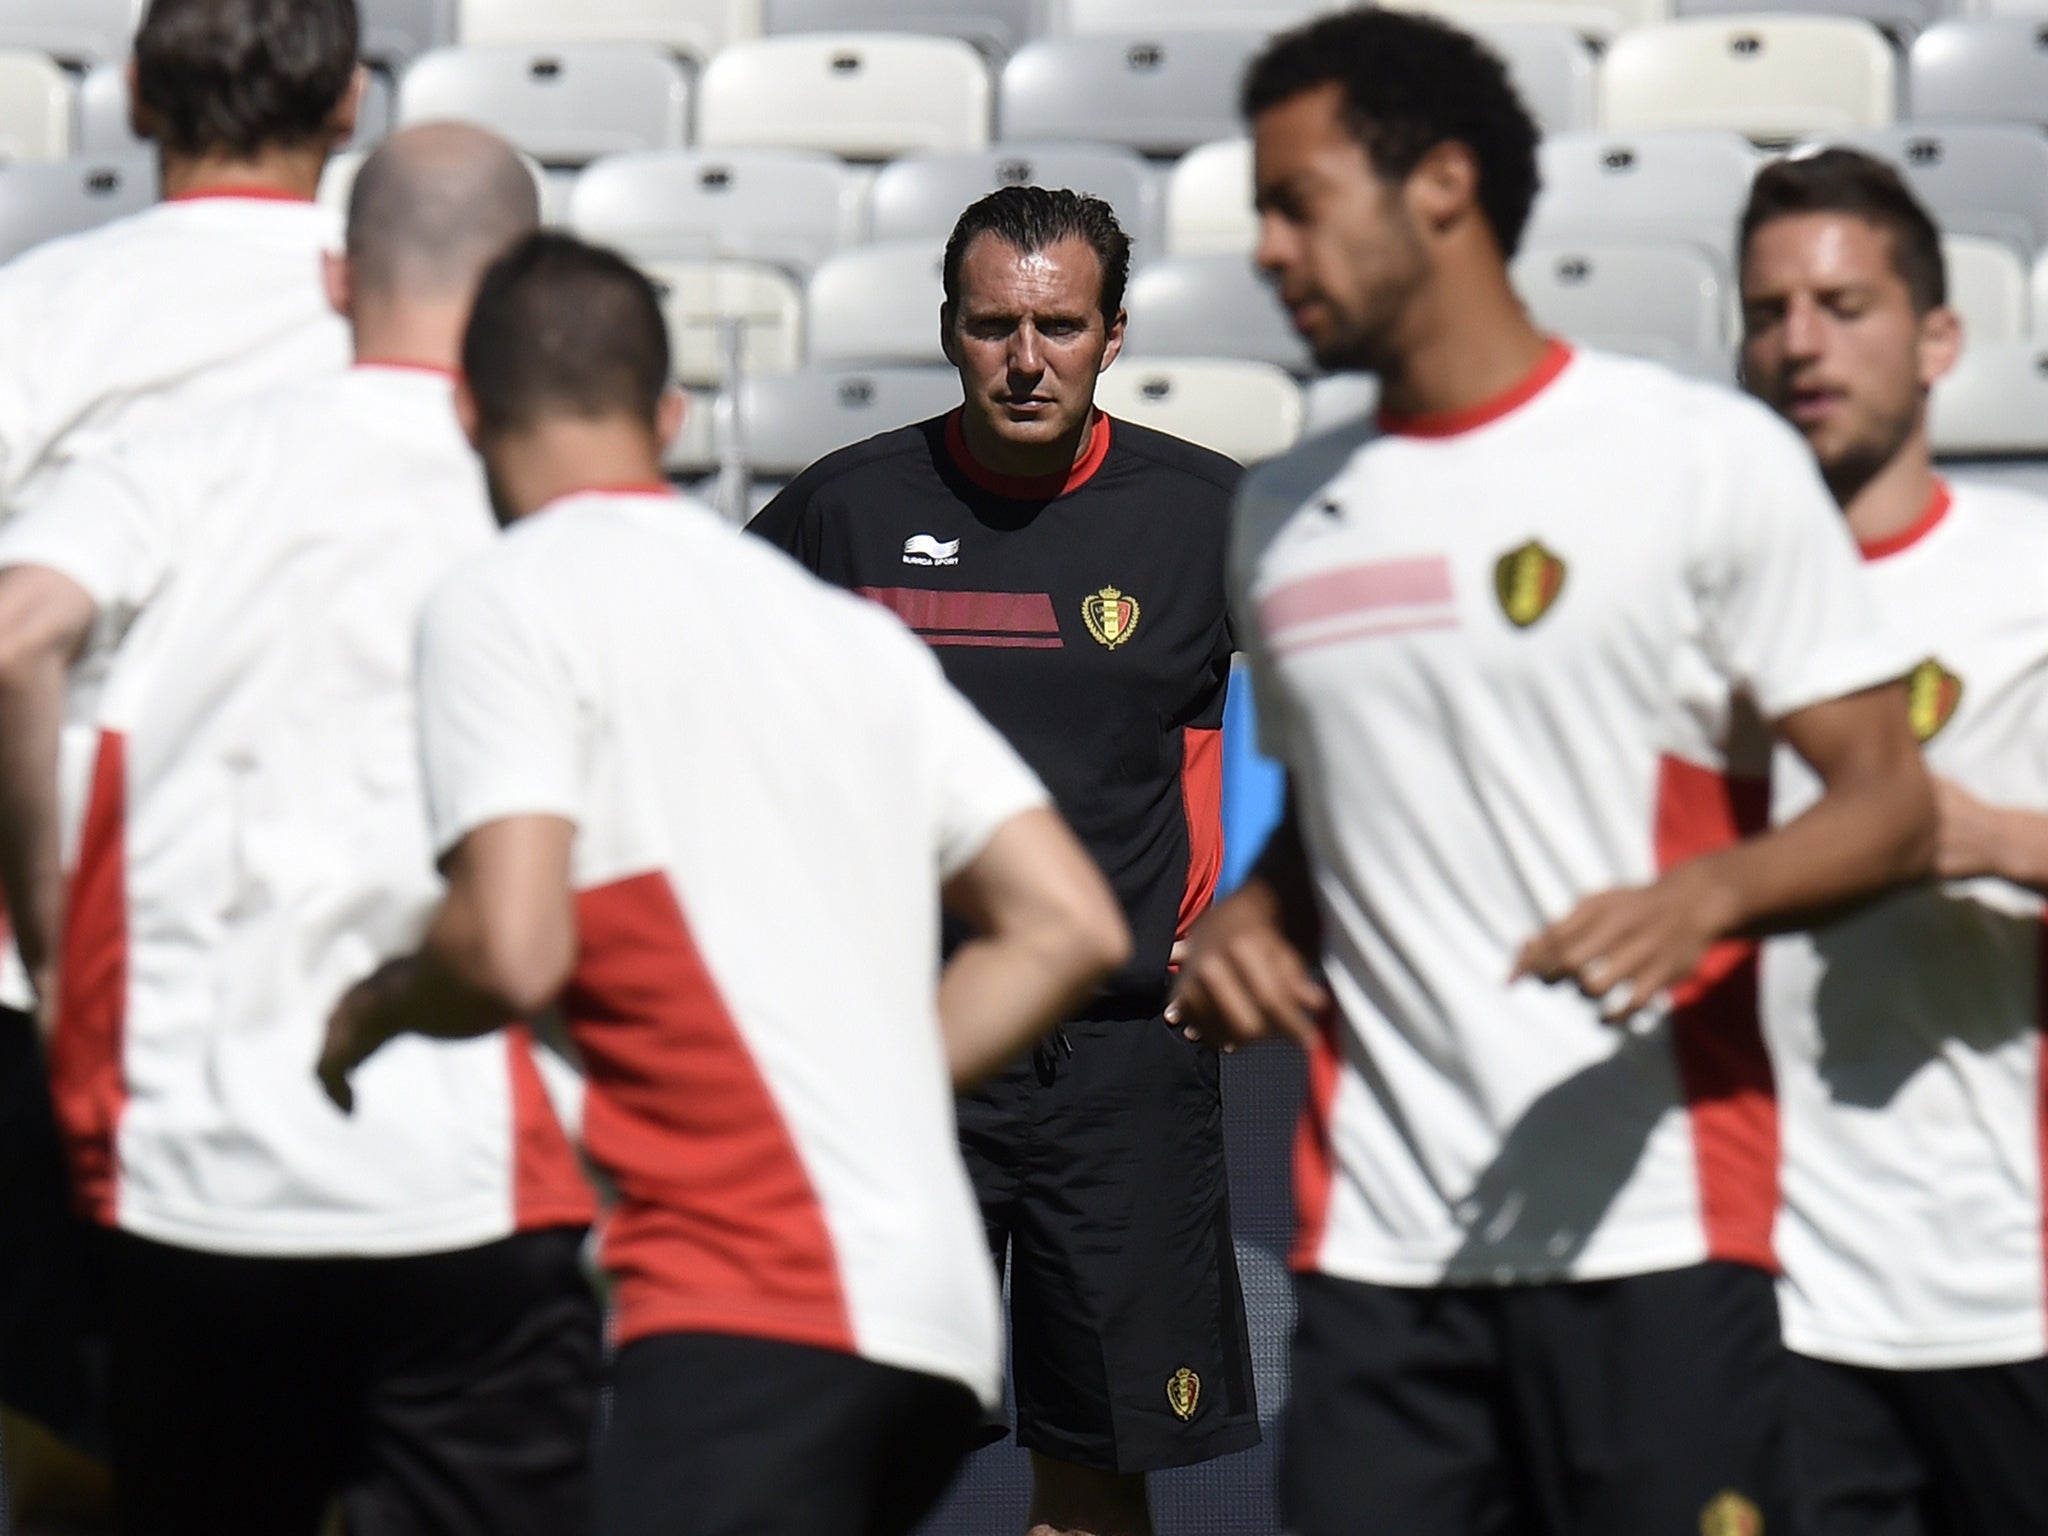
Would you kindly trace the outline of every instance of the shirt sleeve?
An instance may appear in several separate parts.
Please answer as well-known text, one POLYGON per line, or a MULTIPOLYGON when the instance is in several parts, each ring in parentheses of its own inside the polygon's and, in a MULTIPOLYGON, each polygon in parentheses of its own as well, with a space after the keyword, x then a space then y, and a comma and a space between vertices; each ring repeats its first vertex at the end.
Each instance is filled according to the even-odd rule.
POLYGON ((148 603, 172 571, 187 522, 182 507, 192 496, 206 494, 193 480, 193 466, 177 463, 161 441, 145 440, 64 469, 0 534, 0 567, 35 565, 54 569, 78 583, 91 597, 104 618, 134 613, 148 603))
POLYGON ((569 668, 546 633, 535 606, 517 600, 501 565, 487 560, 459 570, 431 598, 421 622, 418 681, 423 765, 435 849, 442 855, 482 825, 520 815, 552 815, 578 823, 581 809, 578 699, 569 668))
POLYGON ((1723 444, 1721 504, 1709 514, 1708 541, 1697 574, 1710 654, 1730 682, 1747 693, 1773 722, 1804 708, 1894 680, 1910 669, 1914 659, 1884 625, 1845 519, 1827 491, 1805 443, 1776 420, 1762 417, 1745 440, 1723 444))
POLYGON ((932 764, 934 842, 942 880, 951 879, 978 857, 1001 826, 1019 814, 1050 804, 1050 796, 1038 778, 994 727, 945 678, 940 667, 923 646, 905 636, 905 643, 914 647, 926 704, 924 711, 932 764))

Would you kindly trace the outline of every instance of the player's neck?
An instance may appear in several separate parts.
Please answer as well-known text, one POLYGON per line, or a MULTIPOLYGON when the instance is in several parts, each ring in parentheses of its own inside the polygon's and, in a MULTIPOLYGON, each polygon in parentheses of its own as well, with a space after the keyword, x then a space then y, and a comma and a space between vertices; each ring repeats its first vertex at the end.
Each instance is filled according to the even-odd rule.
POLYGON ((166 151, 160 156, 161 196, 167 201, 244 193, 310 201, 316 194, 326 158, 325 146, 267 149, 248 157, 213 153, 184 155, 166 151))
POLYGON ((1939 483, 1928 447, 1924 418, 1909 440, 1877 473, 1844 498, 1837 489, 1852 534, 1862 546, 1880 545, 1912 529, 1926 515, 1939 483))
POLYGON ((415 304, 375 301, 358 294, 353 325, 355 359, 359 364, 403 366, 457 373, 468 309, 467 297, 457 304, 415 304))
POLYGON ((553 418, 491 442, 487 455, 495 492, 504 510, 515 519, 531 515, 568 496, 595 490, 660 486, 666 483, 658 440, 646 426, 620 416, 596 420, 553 418))
POLYGON ((1042 445, 1018 444, 1003 438, 971 409, 960 412, 961 437, 967 452, 979 467, 997 476, 1019 480, 1043 480, 1065 476, 1086 457, 1091 447, 1098 413, 1092 407, 1074 432, 1042 445))
POLYGON ((1504 266, 1492 281, 1487 273, 1451 281, 1447 271, 1416 296, 1410 307, 1398 365, 1382 372, 1380 408, 1384 414, 1405 418, 1442 416, 1466 411, 1510 393, 1540 367, 1551 341, 1534 325, 1507 282, 1504 266))

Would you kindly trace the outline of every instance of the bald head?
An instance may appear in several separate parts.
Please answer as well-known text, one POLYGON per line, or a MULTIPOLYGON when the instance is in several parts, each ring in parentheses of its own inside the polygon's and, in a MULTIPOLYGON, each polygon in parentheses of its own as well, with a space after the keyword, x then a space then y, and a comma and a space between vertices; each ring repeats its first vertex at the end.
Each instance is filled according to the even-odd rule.
POLYGON ((537 189, 525 164, 507 142, 483 129, 456 123, 432 123, 404 129, 390 136, 363 164, 352 189, 346 240, 356 298, 402 303, 467 301, 490 262, 539 226, 537 189))

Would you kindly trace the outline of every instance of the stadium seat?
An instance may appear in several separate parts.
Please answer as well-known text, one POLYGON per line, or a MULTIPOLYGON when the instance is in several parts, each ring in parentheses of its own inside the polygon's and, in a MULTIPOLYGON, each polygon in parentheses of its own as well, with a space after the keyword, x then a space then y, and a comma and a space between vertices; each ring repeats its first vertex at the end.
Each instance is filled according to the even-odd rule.
POLYGON ((1912 45, 1908 63, 1910 116, 1919 121, 2021 122, 2048 125, 2048 14, 2032 16, 1980 17, 1947 21, 1926 30, 1912 45))
POLYGON ((943 301, 942 254, 936 241, 908 241, 873 245, 841 253, 821 265, 812 277, 807 291, 810 362, 829 365, 936 364, 945 361, 940 341, 940 309, 943 301))
POLYGON ((1440 15, 1468 29, 1489 27, 1496 24, 1543 24, 1564 26, 1601 45, 1628 29, 1661 23, 1670 17, 1670 0, 1397 0, 1397 8, 1420 10, 1440 15))
POLYGON ((1547 331, 1597 347, 1670 359, 1689 353, 1718 351, 1730 342, 1730 288, 1711 258, 1686 243, 1615 242, 1527 246, 1512 265, 1513 282, 1536 322, 1547 331))
POLYGON ((2022 254, 2048 248, 2048 139, 2036 130, 2009 124, 1913 124, 1829 137, 1825 142, 1860 149, 1891 161, 1946 230, 2004 240, 2022 254))
POLYGON ((1551 136, 1538 147, 1542 186, 1526 237, 1531 243, 1555 245, 1590 240, 1684 240, 1713 254, 1724 271, 1732 271, 1737 227, 1760 158, 1746 140, 1731 131, 1699 130, 1632 135, 1587 133, 1551 136))
POLYGON ((1931 397, 1930 434, 1937 455, 1998 455, 2048 457, 2048 347, 2037 341, 1966 344, 1957 368, 1935 385, 1931 397))
POLYGON ((881 160, 918 150, 975 150, 988 144, 992 87, 988 65, 972 46, 956 38, 864 33, 779 36, 732 46, 713 59, 701 75, 698 135, 700 145, 811 148, 858 160, 881 160))
POLYGON ((1238 134, 1237 88, 1246 64, 1264 39, 1258 32, 1190 32, 1174 34, 1134 33, 1041 40, 1019 51, 1003 69, 997 118, 1000 137, 1006 141, 1096 141, 1122 144, 1150 155, 1177 155, 1197 145, 1238 134))
POLYGON ((869 233, 875 241, 917 240, 944 241, 966 205, 1000 186, 1029 184, 1087 192, 1108 202, 1140 251, 1149 254, 1157 238, 1159 193, 1156 176, 1140 155, 1121 147, 1073 145, 1005 146, 982 151, 919 154, 899 158, 880 169, 869 195, 869 233))
POLYGON ((451 45, 456 39, 455 14, 456 0, 358 0, 362 57, 369 62, 397 73, 414 59, 435 48, 451 45))
POLYGON ((1124 355, 1099 378, 1095 402, 1112 416, 1171 434, 1249 465, 1272 457, 1292 447, 1301 435, 1304 411, 1301 387, 1286 373, 1268 364, 1230 360, 1142 358, 1124 355))
POLYGON ((1046 13, 1053 0, 765 0, 764 31, 771 35, 812 32, 903 31, 955 37, 968 42, 993 60, 1001 60, 1046 29, 1046 13))
POLYGON ((1602 125, 1609 133, 1682 128, 1730 129, 1760 141, 1783 142, 1814 134, 1886 125, 1895 116, 1897 69, 1892 48, 1875 26, 1843 17, 1751 16, 1728 18, 1693 18, 1640 29, 1619 36, 1601 63, 1602 125))
POLYGON ((76 93, 66 72, 44 54, 13 49, 0 51, 0 165, 64 159, 71 151, 76 93))
POLYGON ((780 376, 748 379, 736 391, 736 413, 745 459, 762 476, 793 476, 829 452, 880 433, 945 413, 961 403, 958 375, 948 367, 886 367, 870 369, 816 369, 780 376))
POLYGON ((1134 277, 1127 302, 1127 343, 1139 356, 1229 358, 1269 363, 1301 377, 1315 371, 1310 353, 1267 283, 1241 255, 1174 258, 1150 265, 1134 277))
POLYGON ((1305 410, 1303 437, 1311 437, 1368 417, 1376 410, 1379 394, 1378 378, 1370 373, 1342 372, 1322 376, 1310 381, 1304 389, 1305 410))
POLYGON ((1922 29, 1952 13, 1953 7, 1944 0, 1676 0, 1676 13, 1679 17, 1760 14, 1790 14, 1808 16, 1835 16, 1868 21, 1896 38, 1909 40, 1922 29))
POLYGON ((1167 179, 1165 199, 1166 251, 1172 257, 1236 254, 1242 256, 1256 247, 1259 220, 1253 205, 1253 170, 1251 146, 1247 139, 1228 139, 1196 147, 1178 160, 1167 179))
POLYGON ((1942 242, 1950 306, 1962 317, 1966 344, 1988 341, 2013 342, 2028 340, 2032 333, 2028 268, 2004 241, 1968 235, 1945 235, 1942 242))
POLYGON ((0 0, 0 48, 22 48, 46 53, 63 64, 84 65, 105 59, 126 57, 135 28, 137 6, 131 0, 0 0))
POLYGON ((628 43, 576 43, 539 50, 523 46, 468 46, 438 50, 421 57, 405 74, 398 91, 397 120, 402 125, 426 120, 453 119, 476 123, 496 131, 546 165, 576 165, 606 154, 680 147, 688 140, 689 79, 680 63, 655 47, 628 43))
POLYGON ((83 160, 0 166, 0 262, 43 241, 94 227, 111 219, 147 208, 157 199, 157 172, 153 155, 106 155, 83 160))
POLYGON ((578 179, 570 199, 569 223, 589 240, 618 247, 637 260, 722 257, 774 263, 802 276, 832 253, 860 238, 859 189, 838 160, 818 153, 781 150, 676 151, 613 156, 591 163, 578 179))
POLYGON ((1477 24, 1473 30, 1502 58, 1517 89, 1538 126, 1546 135, 1591 129, 1597 121, 1598 99, 1595 55, 1577 28, 1554 21, 1500 22, 1477 24))
POLYGON ((643 42, 704 60, 735 42, 757 37, 761 29, 761 0, 460 0, 459 37, 464 44, 543 46, 583 42, 643 42))
POLYGON ((1147 31, 1179 32, 1213 30, 1270 33, 1307 20, 1332 7, 1324 0, 1053 0, 1048 30, 1061 36, 1110 35, 1147 31))
POLYGON ((2048 339, 2048 251, 2044 251, 2033 263, 2030 284, 2031 301, 2030 306, 2034 332, 2037 337, 2048 339))
POLYGON ((803 295, 795 280, 778 268, 761 263, 721 260, 648 262, 642 268, 656 285, 669 333, 674 379, 688 386, 710 386, 728 382, 727 331, 737 326, 739 377, 790 372, 803 365, 803 295))

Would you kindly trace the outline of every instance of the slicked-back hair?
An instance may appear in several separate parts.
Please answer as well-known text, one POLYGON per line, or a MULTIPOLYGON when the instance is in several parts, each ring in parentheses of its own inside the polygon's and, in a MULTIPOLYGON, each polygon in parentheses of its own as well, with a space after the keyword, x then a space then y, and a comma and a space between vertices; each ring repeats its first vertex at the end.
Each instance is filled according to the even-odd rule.
POLYGON ((1764 167, 1755 178, 1740 224, 1740 250, 1745 259, 1756 233, 1771 221, 1795 215, 1821 214, 1854 217, 1874 227, 1887 236, 1893 269, 1906 286, 1917 314, 1923 315, 1947 303, 1947 276, 1938 226, 1892 165, 1868 154, 1844 148, 1828 148, 1812 154, 1783 158, 1764 167))
POLYGON ((1341 91, 1341 118, 1384 183, 1398 186, 1438 144, 1464 144, 1478 163, 1478 203, 1504 256, 1512 257, 1519 246, 1540 184, 1536 154, 1539 132, 1500 59, 1472 36, 1430 16, 1364 7, 1336 12, 1275 38, 1250 66, 1242 89, 1241 110, 1248 120, 1311 91, 1334 85, 1341 91))
POLYGON ((358 55, 359 25, 355 0, 153 0, 133 45, 138 97, 159 147, 183 155, 222 153, 248 159, 265 150, 321 144, 353 77, 358 55))
POLYGON ((944 306, 949 316, 958 312, 962 263, 968 248, 979 235, 990 234, 1022 253, 1033 253, 1070 238, 1081 240, 1096 253, 1102 275, 1100 310, 1107 326, 1121 309, 1130 273, 1130 242, 1109 204, 1098 198, 1065 189, 1052 190, 1036 186, 1010 186, 995 190, 970 205, 960 216, 946 244, 943 261, 944 306))
POLYGON ((670 381, 670 349, 658 298, 650 281, 620 256, 554 231, 529 235, 498 259, 483 277, 465 333, 461 362, 485 437, 528 429, 549 419, 598 420, 625 416, 655 431, 661 399, 670 381))

